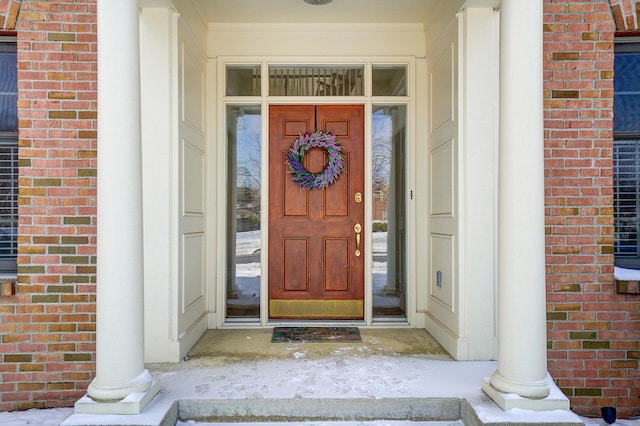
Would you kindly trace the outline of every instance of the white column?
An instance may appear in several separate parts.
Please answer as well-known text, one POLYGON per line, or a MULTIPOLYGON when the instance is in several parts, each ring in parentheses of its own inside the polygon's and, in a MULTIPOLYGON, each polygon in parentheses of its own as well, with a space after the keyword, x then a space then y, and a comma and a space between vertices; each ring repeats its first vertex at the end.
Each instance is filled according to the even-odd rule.
POLYGON ((98 170, 97 201, 97 317, 96 376, 89 386, 88 395, 92 400, 103 403, 118 401, 134 393, 149 393, 153 383, 151 376, 144 366, 143 313, 142 183, 141 170, 139 23, 139 8, 137 0, 98 0, 97 7, 98 29, 98 170))
POLYGON ((545 280, 544 166, 543 103, 543 43, 542 34, 543 0, 502 0, 501 12, 500 68, 499 208, 498 295, 498 369, 491 377, 491 386, 501 393, 514 393, 526 398, 545 398, 550 390, 547 382, 545 280))

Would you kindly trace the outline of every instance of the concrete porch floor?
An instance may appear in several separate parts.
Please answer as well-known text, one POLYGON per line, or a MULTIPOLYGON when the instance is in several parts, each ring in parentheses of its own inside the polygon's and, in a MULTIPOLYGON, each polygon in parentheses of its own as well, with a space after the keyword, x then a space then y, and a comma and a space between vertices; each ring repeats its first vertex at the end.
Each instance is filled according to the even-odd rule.
MULTIPOLYGON (((177 420, 228 424, 244 422, 255 424, 272 424, 276 422, 329 425, 338 421, 440 421, 444 424, 487 425, 543 424, 548 425, 583 425, 579 417, 569 411, 559 410, 541 412, 517 409, 502 411, 481 389, 481 381, 497 369, 497 361, 453 361, 425 330, 395 328, 385 329, 361 328, 362 343, 270 343, 272 329, 236 329, 208 330, 182 363, 170 364, 151 364, 147 367, 162 389, 142 414, 136 416, 120 415, 94 416, 75 414, 63 422, 62 426, 99 425, 175 425, 177 420)), ((560 392, 549 378, 555 398, 560 392)))
POLYGON ((451 359, 448 353, 424 330, 401 328, 359 328, 362 339, 362 343, 271 343, 273 329, 249 329, 245 330, 231 329, 208 330, 188 354, 188 359, 209 363, 222 363, 265 360, 300 358, 313 359, 336 356, 345 357, 381 355, 394 356, 423 356, 435 359, 451 359))

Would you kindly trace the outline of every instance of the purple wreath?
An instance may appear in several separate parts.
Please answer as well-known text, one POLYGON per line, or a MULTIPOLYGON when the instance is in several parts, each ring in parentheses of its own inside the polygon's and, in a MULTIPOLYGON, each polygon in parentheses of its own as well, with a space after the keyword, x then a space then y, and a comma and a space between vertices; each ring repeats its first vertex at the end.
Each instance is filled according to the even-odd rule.
POLYGON ((292 146, 286 154, 287 162, 292 173, 294 182, 298 183, 302 189, 310 190, 317 189, 323 189, 334 183, 344 168, 344 159, 341 153, 342 147, 336 143, 336 137, 328 132, 317 130, 312 133, 302 136, 302 135, 293 142, 292 146), (309 150, 316 147, 324 149, 327 153, 328 159, 326 166, 322 172, 316 173, 309 172, 302 164, 304 156, 309 150))

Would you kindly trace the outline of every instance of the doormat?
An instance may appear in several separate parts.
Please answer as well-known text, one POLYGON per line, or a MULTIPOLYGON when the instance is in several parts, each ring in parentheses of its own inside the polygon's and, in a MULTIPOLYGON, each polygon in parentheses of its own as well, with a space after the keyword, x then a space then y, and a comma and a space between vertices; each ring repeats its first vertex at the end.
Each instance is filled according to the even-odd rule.
POLYGON ((358 327, 275 327, 273 333, 271 343, 329 343, 352 342, 362 342, 358 327))

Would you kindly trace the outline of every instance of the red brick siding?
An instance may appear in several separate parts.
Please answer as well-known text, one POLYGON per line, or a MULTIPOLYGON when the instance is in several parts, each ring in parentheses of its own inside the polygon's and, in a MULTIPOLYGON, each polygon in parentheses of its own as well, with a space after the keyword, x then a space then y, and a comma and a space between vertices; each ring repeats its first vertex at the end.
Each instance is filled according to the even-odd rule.
MULTIPOLYGON (((640 330, 640 298, 616 294, 613 279, 612 141, 613 93, 613 45, 615 26, 611 5, 608 0, 561 1, 544 0, 545 84, 545 144, 548 335, 548 369, 560 387, 570 398, 572 408, 580 414, 600 417, 600 406, 617 406, 620 418, 640 414, 640 375, 638 369, 640 330)), ((621 16, 633 17, 630 1, 620 1, 621 16)), ((632 24, 636 20, 623 18, 621 22, 632 24)))
POLYGON ((610 0, 612 14, 616 27, 617 31, 623 32, 628 31, 634 31, 639 29, 638 23, 639 23, 638 17, 640 14, 640 3, 635 0, 610 0))
POLYGON ((16 25, 17 20, 20 8, 20 0, 0 0, 0 29, 7 30, 14 30, 16 25))
MULTIPOLYGON (((95 0, 62 0, 58 1, 22 1, 16 26, 18 45, 20 179, 18 281, 16 296, 2 298, 0 305, 1 362, 0 367, 0 410, 26 409, 36 407, 70 406, 84 394, 95 369, 95 245, 96 201, 95 197, 97 82, 96 9, 95 0)), ((0 0, 0 16, 11 16, 19 2, 0 0)))

